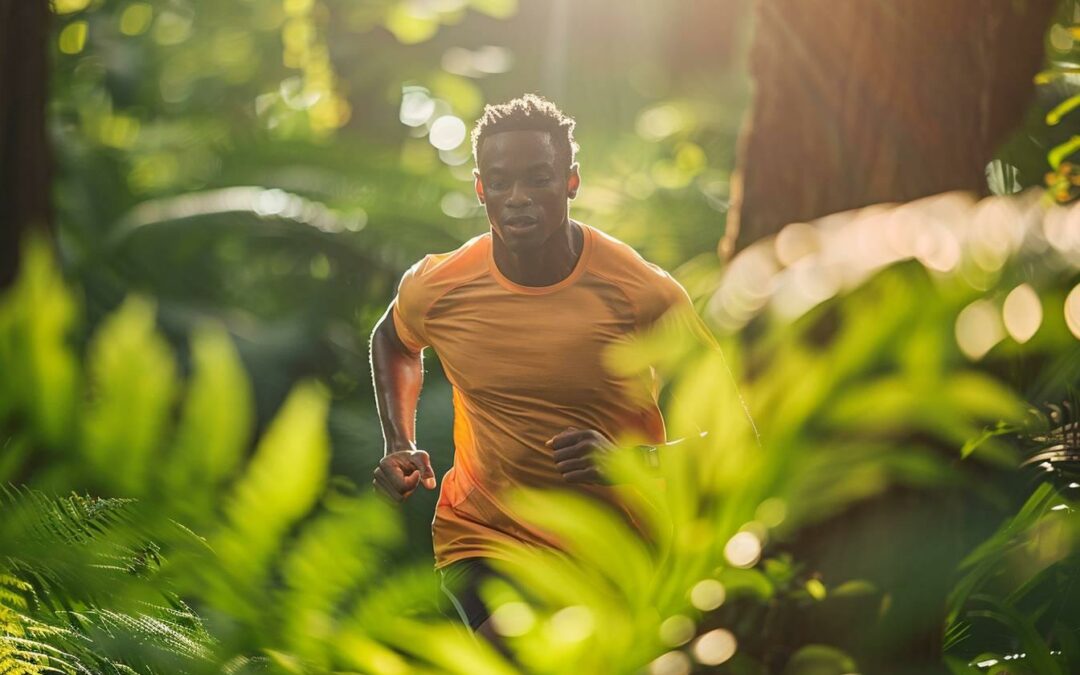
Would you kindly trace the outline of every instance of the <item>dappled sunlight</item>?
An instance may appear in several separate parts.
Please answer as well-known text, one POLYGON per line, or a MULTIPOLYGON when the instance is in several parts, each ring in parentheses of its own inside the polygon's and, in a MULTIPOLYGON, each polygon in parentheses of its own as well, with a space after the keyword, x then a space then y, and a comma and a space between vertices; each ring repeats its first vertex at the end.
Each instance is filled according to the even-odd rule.
POLYGON ((1037 294, 1031 286, 1025 283, 1018 286, 1007 295, 1002 307, 1005 328, 1013 339, 1022 344, 1031 339, 1039 329, 1043 319, 1041 302, 1037 294))
POLYGON ((951 0, 839 3, 828 0, 749 0, 631 3, 518 0, 50 0, 0 0, 15 58, 0 64, 5 113, 4 222, 13 224, 0 274, 0 673, 58 673, 586 675, 839 675, 935 671, 1064 675, 1078 671, 1080 522, 1080 0, 968 3, 951 0), (490 105, 533 91, 573 116, 576 174, 559 152, 501 186, 479 173, 470 130, 490 105), (543 244, 509 252, 501 224, 543 244), (521 216, 496 218, 500 189, 521 216), (411 464, 387 479, 384 461, 411 464))
POLYGON ((1069 329, 1076 338, 1080 340, 1080 285, 1076 285, 1070 292, 1065 301, 1065 316, 1067 325, 1069 329))
POLYGON ((980 359, 1004 337, 1001 321, 1018 344, 1032 339, 1042 323, 1042 309, 1036 288, 1080 270, 1080 208, 1049 204, 1035 190, 1013 197, 992 196, 976 202, 964 194, 945 194, 902 205, 882 205, 829 216, 810 224, 798 223, 786 226, 777 235, 754 244, 731 261, 708 308, 717 325, 727 331, 737 331, 766 310, 784 320, 793 321, 836 295, 850 291, 884 268, 913 259, 921 264, 938 286, 955 285, 988 295, 1006 275, 1004 269, 1034 264, 1030 283, 1021 284, 1003 298, 974 301, 957 316, 957 341, 963 352, 973 359, 980 359))
POLYGON ((712 666, 721 664, 729 660, 737 651, 737 641, 732 633, 724 629, 714 629, 697 638, 693 644, 692 651, 696 660, 701 664, 712 666))
POLYGON ((994 305, 987 300, 977 300, 961 310, 956 321, 956 339, 961 351, 972 360, 979 360, 984 356, 999 342, 1004 338, 1003 326, 994 305))

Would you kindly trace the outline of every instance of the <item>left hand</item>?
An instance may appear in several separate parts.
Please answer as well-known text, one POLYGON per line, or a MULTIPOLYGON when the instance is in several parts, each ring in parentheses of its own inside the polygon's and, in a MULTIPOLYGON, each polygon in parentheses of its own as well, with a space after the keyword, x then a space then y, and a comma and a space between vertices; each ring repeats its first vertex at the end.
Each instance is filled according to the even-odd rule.
POLYGON ((569 427, 564 431, 557 434, 546 442, 547 446, 553 448, 556 467, 568 483, 586 483, 610 485, 612 481, 604 474, 594 459, 599 455, 611 452, 616 449, 615 445, 598 431, 591 429, 581 429, 569 427))

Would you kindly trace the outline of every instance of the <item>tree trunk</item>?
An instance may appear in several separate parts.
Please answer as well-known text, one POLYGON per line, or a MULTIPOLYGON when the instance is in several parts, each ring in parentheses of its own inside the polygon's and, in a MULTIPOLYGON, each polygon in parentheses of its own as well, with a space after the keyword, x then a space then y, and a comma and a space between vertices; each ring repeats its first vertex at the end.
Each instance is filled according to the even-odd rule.
POLYGON ((726 256, 785 225, 875 203, 908 201, 957 188, 985 194, 985 168, 1005 136, 1018 125, 1034 92, 1033 77, 1043 61, 1045 32, 1057 0, 907 0, 895 2, 876 0, 757 0, 755 7, 756 31, 749 59, 755 89, 753 104, 739 141, 738 168, 732 182, 732 204, 721 252, 726 256))
MULTIPOLYGON (((1058 0, 755 0, 755 36, 748 61, 756 92, 740 138, 727 228, 720 252, 726 257, 787 225, 877 203, 904 202, 956 189, 986 194, 985 168, 1006 136, 1019 125, 1034 94, 1033 77, 1044 61, 1044 36, 1058 0)), ((830 587, 851 579, 868 578, 880 592, 846 604, 841 611, 793 626, 789 636, 792 646, 822 642, 837 645, 855 657, 864 672, 928 673, 941 671, 945 599, 958 564, 980 528, 965 506, 963 493, 895 488, 799 534, 785 545, 797 561, 820 574, 830 587)))
POLYGON ((0 0, 0 290, 9 285, 16 275, 21 241, 28 230, 48 230, 51 219, 49 196, 51 160, 46 135, 46 100, 48 83, 47 46, 50 13, 47 0, 0 0))

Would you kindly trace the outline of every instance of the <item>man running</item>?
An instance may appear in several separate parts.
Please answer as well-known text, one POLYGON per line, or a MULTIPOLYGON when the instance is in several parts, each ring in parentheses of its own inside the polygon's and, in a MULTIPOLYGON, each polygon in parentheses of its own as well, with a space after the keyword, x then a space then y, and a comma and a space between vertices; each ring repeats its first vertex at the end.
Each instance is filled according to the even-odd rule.
POLYGON ((555 546, 544 534, 518 519, 502 500, 504 492, 517 486, 576 489, 612 505, 634 523, 596 457, 614 448, 613 441, 632 436, 651 444, 665 441, 664 422, 656 402, 654 382, 616 376, 604 367, 603 350, 654 323, 671 308, 692 309, 686 292, 668 273, 641 258, 630 246, 569 217, 569 204, 580 188, 573 120, 544 98, 527 95, 500 105, 487 106, 472 133, 476 195, 485 208, 491 229, 449 253, 427 255, 404 274, 396 297, 372 333, 371 354, 375 392, 385 443, 385 455, 374 472, 374 487, 398 503, 422 486, 435 490, 436 479, 428 453, 415 445, 415 413, 422 382, 421 350, 430 345, 437 353, 453 389, 455 454, 452 468, 445 474, 432 525, 435 566, 469 629, 497 643, 485 608, 476 593, 476 585, 492 571, 483 561, 496 556, 505 544, 555 546))

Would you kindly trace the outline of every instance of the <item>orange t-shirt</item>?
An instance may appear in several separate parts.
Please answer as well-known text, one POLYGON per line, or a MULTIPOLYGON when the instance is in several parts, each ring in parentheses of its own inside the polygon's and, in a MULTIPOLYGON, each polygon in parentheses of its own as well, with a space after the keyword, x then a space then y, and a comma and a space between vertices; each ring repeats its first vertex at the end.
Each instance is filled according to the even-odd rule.
POLYGON ((646 261, 628 245, 583 224, 583 248, 576 266, 566 278, 551 286, 533 287, 518 285, 501 274, 494 262, 490 232, 473 238, 453 252, 426 256, 405 273, 391 310, 398 336, 411 349, 434 348, 453 387, 455 456, 453 466, 443 478, 432 526, 436 569, 466 557, 500 557, 499 546, 514 542, 557 548, 557 543, 517 519, 499 497, 506 489, 521 486, 580 490, 614 506, 636 528, 637 521, 620 496, 620 486, 567 483, 558 471, 546 441, 569 426, 596 429, 612 440, 631 434, 652 444, 665 441, 664 422, 657 404, 655 383, 613 375, 603 365, 602 350, 647 326, 675 305, 691 306, 685 290, 668 273, 646 261))

